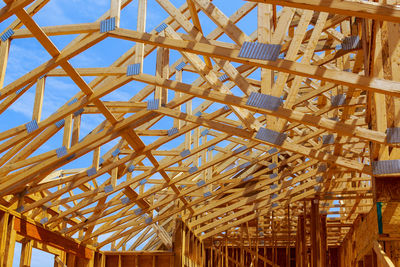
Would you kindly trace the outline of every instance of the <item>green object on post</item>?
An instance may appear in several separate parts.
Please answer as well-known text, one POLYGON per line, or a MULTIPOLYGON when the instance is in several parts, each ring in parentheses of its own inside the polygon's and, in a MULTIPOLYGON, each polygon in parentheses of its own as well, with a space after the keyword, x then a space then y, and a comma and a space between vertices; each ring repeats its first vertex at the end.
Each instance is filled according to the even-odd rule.
POLYGON ((382 202, 378 202, 376 203, 377 207, 377 214, 378 224, 378 228, 379 234, 383 234, 383 230, 382 215, 382 202))

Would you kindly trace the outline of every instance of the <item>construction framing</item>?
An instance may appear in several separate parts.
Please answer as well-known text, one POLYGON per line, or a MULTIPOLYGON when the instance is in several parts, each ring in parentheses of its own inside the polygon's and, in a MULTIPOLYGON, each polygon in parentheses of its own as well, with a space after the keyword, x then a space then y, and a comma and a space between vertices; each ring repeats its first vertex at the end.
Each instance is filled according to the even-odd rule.
POLYGON ((400 2, 395 0, 368 1, 332 0, 234 0, 242 5, 230 16, 225 15, 222 4, 208 0, 187 0, 180 8, 171 0, 154 0, 169 16, 150 32, 147 26, 147 0, 111 0, 108 11, 95 21, 76 24, 40 27, 33 16, 44 8, 50 0, 4 0, 0 20, 5 29, 0 35, 0 117, 6 115, 25 93, 33 91, 34 101, 31 120, 14 127, 5 126, 0 134, 0 267, 12 266, 15 242, 22 243, 21 266, 29 266, 33 247, 54 254, 56 266, 400 266, 400 116, 400 2), (49 60, 5 85, 9 54, 15 40, 30 38, 37 40, 50 56, 49 60), (110 67, 84 68, 70 64, 71 59, 110 39, 130 45, 110 67), (79 90, 49 116, 42 116, 48 81, 61 77, 69 78, 79 90), (120 27, 123 9, 137 3, 137 30, 120 27), (257 26, 254 32, 243 31, 238 24, 256 14, 257 26), (52 36, 76 36, 61 51, 52 41, 52 36), (129 97, 123 101, 105 99, 133 84, 129 97), (84 125, 94 115, 103 119, 93 127, 84 125), (208 16, 207 29, 201 19, 208 16), (172 52, 180 54, 176 60, 172 52))

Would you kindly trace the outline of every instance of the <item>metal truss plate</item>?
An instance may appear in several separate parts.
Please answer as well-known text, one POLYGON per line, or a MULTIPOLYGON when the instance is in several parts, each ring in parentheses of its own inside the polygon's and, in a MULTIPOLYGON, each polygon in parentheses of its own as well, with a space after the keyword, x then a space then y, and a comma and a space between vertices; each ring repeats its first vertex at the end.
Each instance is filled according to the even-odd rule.
POLYGON ((100 33, 103 33, 115 30, 116 28, 115 17, 114 17, 107 19, 100 22, 100 33))
POLYGON ((257 133, 255 137, 257 139, 265 141, 269 143, 275 144, 280 146, 281 145, 282 145, 285 140, 287 136, 286 134, 278 132, 268 129, 264 128, 260 128, 257 133))
POLYGON ((315 187, 314 185, 314 190, 318 192, 320 192, 322 188, 320 185, 316 185, 315 187))
POLYGON ((130 203, 130 198, 129 197, 125 197, 121 199, 121 203, 126 205, 130 203))
POLYGON ((67 150, 65 146, 63 146, 57 149, 56 150, 57 157, 60 158, 66 155, 67 155, 67 150))
POLYGON ((322 140, 324 145, 330 144, 334 144, 335 142, 335 136, 332 134, 327 134, 329 135, 324 135, 322 136, 322 140))
POLYGON ((269 175, 270 179, 273 179, 279 176, 275 173, 273 173, 269 175))
POLYGON ((147 103, 147 110, 157 110, 159 107, 159 103, 160 103, 159 99, 152 99, 154 100, 149 100, 147 103))
POLYGON ((11 29, 9 29, 0 37, 3 42, 4 42, 10 38, 14 33, 15 32, 11 29))
POLYGON ((204 197, 208 197, 212 196, 212 194, 209 190, 207 193, 206 191, 203 195, 204 197))
POLYGON ((281 45, 275 44, 266 44, 254 42, 244 42, 240 50, 238 57, 243 58, 257 59, 264 60, 275 61, 277 60, 281 50, 281 45))
POLYGON ((243 145, 245 146, 242 146, 234 150, 233 152, 236 154, 240 153, 246 150, 247 148, 247 146, 243 145))
POLYGON ((204 180, 200 180, 195 184, 199 187, 200 187, 204 185, 205 185, 205 181, 204 180))
POLYGON ((166 29, 168 26, 166 23, 163 23, 159 25, 155 30, 158 34, 159 33, 166 29))
POLYGON ((115 149, 112 153, 112 156, 115 157, 120 153, 120 149, 119 148, 115 149))
POLYGON ((273 154, 278 152, 278 149, 276 148, 272 148, 269 150, 268 151, 269 154, 273 154))
POLYGON ((267 167, 271 170, 277 167, 277 164, 275 163, 273 163, 271 164, 267 167))
POLYGON ((325 172, 327 170, 327 166, 326 163, 323 163, 319 165, 317 171, 320 172, 325 172))
POLYGON ((208 131, 210 130, 206 129, 201 132, 201 136, 205 136, 210 132, 208 131))
POLYGON ((178 133, 178 129, 176 127, 169 129, 167 132, 168 136, 171 136, 178 133))
POLYGON ((387 136, 387 143, 393 144, 400 143, 400 127, 395 127, 397 128, 389 128, 386 130, 387 136))
POLYGON ((68 106, 70 106, 75 103, 79 101, 78 100, 77 98, 73 98, 70 102, 67 103, 68 106))
POLYGON ((247 162, 245 163, 244 163, 240 165, 239 164, 239 169, 243 169, 249 167, 251 164, 251 162, 247 162))
POLYGON ((342 44, 341 43, 341 48, 344 50, 350 50, 357 49, 361 48, 361 44, 360 39, 358 35, 354 35, 356 36, 349 36, 344 38, 342 44))
POLYGON ((250 175, 242 179, 242 182, 246 182, 254 178, 254 176, 250 175))
POLYGON ((181 158, 182 157, 186 157, 189 156, 191 152, 189 151, 191 150, 186 150, 188 149, 184 150, 180 153, 181 158))
POLYGON ((128 168, 128 172, 132 173, 134 171, 135 167, 134 165, 130 165, 128 168))
POLYGON ((186 64, 185 62, 182 62, 180 63, 175 67, 176 71, 181 71, 184 67, 186 64))
POLYGON ((139 63, 134 64, 128 65, 127 70, 127 76, 131 76, 138 75, 140 74, 140 70, 141 64, 139 63))
POLYGON ((139 208, 135 210, 134 211, 135 215, 139 216, 142 212, 142 210, 143 209, 139 208))
POLYGON ((113 191, 114 189, 112 185, 108 185, 104 187, 104 191, 105 193, 109 193, 113 191))
POLYGON ((218 78, 221 82, 224 82, 228 80, 229 78, 230 77, 226 74, 224 74, 218 78))
POLYGON ((56 127, 59 128, 63 127, 65 123, 65 119, 61 119, 61 120, 55 123, 56 127))
POLYGON ((372 162, 372 167, 374 176, 375 175, 383 175, 387 174, 400 173, 400 160, 381 160, 383 161, 378 161, 372 162))
POLYGON ((18 95, 26 88, 26 87, 27 86, 24 87, 19 89, 15 92, 17 96, 18 95))
POLYGON ((198 172, 198 168, 195 166, 194 166, 189 169, 189 173, 192 174, 196 172, 197 170, 198 172))
POLYGON ((23 206, 20 206, 15 210, 20 213, 24 211, 25 207, 22 205, 23 206))
POLYGON ((82 108, 74 112, 74 116, 76 117, 80 115, 84 112, 84 109, 82 108))
POLYGON ((252 92, 249 97, 245 105, 252 106, 268 110, 275 111, 281 106, 283 102, 281 98, 265 94, 254 92, 252 92))
POLYGON ((39 128, 36 120, 32 120, 32 121, 26 124, 25 125, 26 128, 28 133, 31 133, 39 128))
POLYGON ((331 106, 336 107, 344 105, 346 100, 346 95, 344 94, 340 94, 338 95, 332 96, 331 99, 331 106))
POLYGON ((270 189, 272 189, 272 190, 277 188, 279 186, 276 184, 272 184, 271 186, 270 184, 270 189))
POLYGON ((89 177, 97 174, 97 172, 96 168, 93 167, 93 168, 88 169, 86 172, 89 177))

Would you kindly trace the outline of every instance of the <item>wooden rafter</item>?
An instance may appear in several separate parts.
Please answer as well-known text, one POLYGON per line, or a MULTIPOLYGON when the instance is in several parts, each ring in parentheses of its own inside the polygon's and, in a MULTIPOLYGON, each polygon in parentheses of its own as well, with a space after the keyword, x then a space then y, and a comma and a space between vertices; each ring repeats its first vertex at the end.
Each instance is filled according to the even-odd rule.
MULTIPOLYGON (((169 16, 152 30, 148 29, 149 9, 147 0, 138 0, 135 30, 124 28, 124 7, 134 4, 129 0, 111 0, 109 10, 96 21, 40 27, 33 15, 44 10, 48 1, 4 0, 5 6, 0 9, 0 22, 5 24, 0 49, 0 116, 10 116, 12 108, 29 92, 33 95, 33 109, 25 123, 15 126, 5 126, 0 133, 0 205, 22 214, 32 222, 44 225, 46 229, 99 249, 107 247, 126 252, 142 247, 149 250, 171 249, 175 232, 182 234, 184 251, 192 238, 200 252, 205 243, 219 261, 241 266, 249 264, 242 256, 247 252, 252 263, 275 264, 278 247, 299 245, 302 250, 295 256, 305 263, 305 247, 336 246, 344 242, 358 216, 369 212, 376 198, 375 183, 381 181, 375 164, 387 160, 399 160, 399 141, 389 128, 397 128, 400 94, 398 32, 400 13, 397 1, 359 1, 247 0, 228 18, 223 7, 209 0, 188 0, 178 9, 171 0, 155 1, 169 16), (19 43, 31 38, 37 41, 50 56, 49 60, 16 79, 9 79, 8 67, 13 64, 11 51, 17 39, 19 43), (82 67, 68 62, 108 39, 135 44, 109 66, 82 67), (67 77, 78 90, 48 115, 46 103, 49 90, 55 91, 50 81, 67 77), (244 47, 254 44, 280 48, 275 58, 268 60, 243 55, 244 47), (50 38, 76 35, 61 51, 50 38), (310 227, 315 231, 309 240, 299 241, 306 235, 307 213, 311 215, 310 227), (259 254, 261 246, 273 248, 272 258, 259 254), (263 131, 283 137, 281 143, 262 135, 263 131), (257 31, 251 32, 239 23, 257 23, 257 31), (87 122, 92 116, 102 118, 92 124, 87 122), (279 106, 270 108, 268 101, 276 101, 279 106), (235 256, 235 249, 242 252, 240 258, 235 256), (114 99, 121 92, 125 99, 114 99), (14 15, 15 21, 6 21, 14 15), (178 217, 181 225, 175 225, 178 217)), ((392 263, 376 240, 372 249, 388 266, 392 263)), ((25 242, 23 261, 28 261, 33 242, 25 242)), ((385 176, 398 177, 398 172, 388 172, 385 176)), ((313 250, 315 261, 323 259, 313 250)), ((57 262, 65 262, 60 254, 57 262)))

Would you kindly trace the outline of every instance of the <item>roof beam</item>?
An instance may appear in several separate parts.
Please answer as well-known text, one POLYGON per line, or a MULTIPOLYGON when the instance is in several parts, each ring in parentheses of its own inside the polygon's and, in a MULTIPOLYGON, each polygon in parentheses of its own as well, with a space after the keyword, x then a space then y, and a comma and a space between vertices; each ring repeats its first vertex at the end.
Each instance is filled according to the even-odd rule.
POLYGON ((337 84, 353 87, 398 97, 400 97, 400 82, 369 77, 364 76, 344 71, 329 69, 323 67, 310 65, 288 60, 278 59, 275 61, 267 61, 252 59, 238 58, 239 50, 215 45, 211 45, 194 41, 184 40, 179 40, 172 38, 146 33, 141 33, 127 29, 117 29, 107 34, 113 37, 165 47, 181 51, 210 56, 244 64, 252 66, 274 70, 280 72, 284 72, 309 78, 313 78, 324 81, 333 82, 337 84))
POLYGON ((380 20, 390 21, 398 23, 400 22, 400 10, 397 6, 363 1, 362 2, 348 1, 331 0, 327 1, 315 0, 246 0, 252 2, 265 3, 277 5, 286 6, 303 9, 316 10, 314 11, 333 13, 349 16, 353 16, 363 18, 367 18, 371 19, 380 20))

